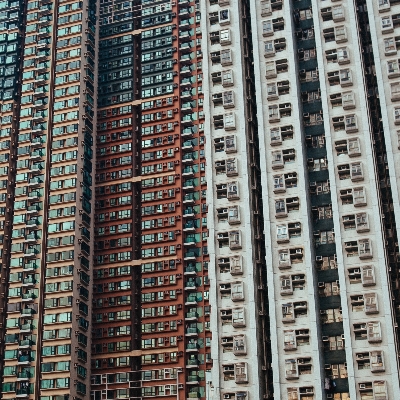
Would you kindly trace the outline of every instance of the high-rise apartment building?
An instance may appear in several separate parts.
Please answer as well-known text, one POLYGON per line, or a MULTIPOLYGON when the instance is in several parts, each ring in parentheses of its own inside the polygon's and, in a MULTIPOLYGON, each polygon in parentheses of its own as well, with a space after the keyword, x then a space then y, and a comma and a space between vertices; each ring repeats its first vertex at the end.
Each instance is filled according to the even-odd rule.
POLYGON ((5 0, 0 2, 0 226, 1 230, 0 335, 1 398, 50 400, 175 399, 400 400, 398 323, 400 314, 398 230, 400 214, 398 165, 400 161, 400 91, 398 50, 400 3, 381 1, 311 0, 180 0, 172 1, 73 0, 5 0))
POLYGON ((209 55, 209 62, 204 65, 206 123, 209 214, 210 296, 212 300, 211 327, 218 337, 213 336, 211 381, 215 399, 249 399, 272 398, 283 399, 399 399, 398 286, 398 187, 398 105, 397 14, 400 10, 398 3, 359 1, 271 1, 247 2, 222 0, 202 2, 203 51, 209 55), (266 257, 258 264, 257 240, 262 233, 266 257), (263 213, 263 233, 258 229, 257 217, 263 213), (240 264, 241 276, 235 273, 236 262, 240 264), (254 167, 261 184, 252 176, 254 167), (267 301, 257 296, 261 290, 267 301))

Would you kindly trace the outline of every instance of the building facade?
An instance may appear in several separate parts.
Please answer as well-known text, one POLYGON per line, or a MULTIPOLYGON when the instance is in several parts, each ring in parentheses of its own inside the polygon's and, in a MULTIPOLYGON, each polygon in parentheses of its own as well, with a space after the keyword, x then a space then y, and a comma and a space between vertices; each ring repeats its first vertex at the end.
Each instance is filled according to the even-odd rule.
POLYGON ((231 1, 206 2, 202 14, 204 48, 209 54, 208 72, 209 114, 206 114, 208 158, 209 199, 210 258, 212 264, 210 296, 219 307, 210 317, 219 333, 218 343, 213 343, 213 367, 211 376, 215 399, 270 398, 291 399, 390 399, 399 397, 398 334, 398 248, 396 223, 398 202, 396 156, 398 146, 396 94, 397 86, 396 4, 335 1, 318 3, 313 1, 271 1, 249 2, 231 1), (243 261, 243 279, 228 275, 220 257, 225 254, 224 241, 236 232, 245 244, 241 249, 228 254, 243 261), (265 255, 262 266, 266 276, 266 286, 257 281, 257 258, 249 254, 257 236, 257 228, 248 213, 262 212, 265 255), (227 201, 220 194, 225 167, 227 172, 236 169, 238 196, 227 201), (248 205, 249 197, 260 188, 248 179, 251 174, 247 168, 255 164, 261 177, 262 203, 258 209, 248 205), (249 354, 228 347, 232 335, 253 342, 251 354, 259 363, 249 362, 249 354), (259 311, 266 303, 269 328, 264 333, 258 325, 252 302, 259 311), (250 330, 254 326, 264 342, 269 343, 265 364, 250 330), (242 157, 229 153, 226 140, 230 140, 237 127, 239 134, 237 151, 242 157), (257 367, 272 370, 271 384, 253 369, 257 367), (238 327, 234 322, 238 309, 249 319, 238 327), (251 144, 255 142, 260 154, 255 161, 251 159, 251 144), (252 296, 260 286, 268 302, 252 296), (245 89, 255 82, 254 98, 245 89), (249 56, 253 66, 249 75, 245 66, 249 56), (248 124, 255 123, 256 136, 252 135, 248 124), (235 303, 238 290, 245 302, 235 303), (250 18, 251 32, 247 31, 244 22, 250 18), (248 373, 246 381, 241 381, 241 370, 248 373), (227 291, 231 292, 230 301, 225 300, 227 291), (245 45, 250 36, 250 49, 245 45))
POLYGON ((0 331, 1 398, 53 400, 105 399, 228 399, 233 400, 286 399, 290 400, 333 399, 387 400, 400 398, 398 319, 400 315, 398 230, 400 213, 398 179, 399 137, 399 63, 397 57, 400 6, 397 2, 287 0, 251 2, 243 0, 97 1, 4 0, 0 5, 0 226, 1 230, 0 331))

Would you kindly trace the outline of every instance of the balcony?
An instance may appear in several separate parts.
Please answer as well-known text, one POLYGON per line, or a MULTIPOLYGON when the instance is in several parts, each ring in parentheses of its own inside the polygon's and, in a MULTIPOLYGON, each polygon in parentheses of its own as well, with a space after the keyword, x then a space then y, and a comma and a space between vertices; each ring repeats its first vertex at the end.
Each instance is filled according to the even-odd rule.
MULTIPOLYGON (((181 67, 180 74, 182 77, 187 76, 191 76, 192 72, 191 67, 189 66, 184 66, 182 69, 181 67)), ((191 37, 188 34, 189 38, 191 37)))
POLYGON ((30 156, 31 161, 37 161, 41 159, 42 159, 43 156, 42 149, 36 149, 38 150, 31 151, 30 156))
POLYGON ((195 216, 195 212, 193 208, 189 208, 185 209, 183 214, 183 218, 194 218, 195 216))
POLYGON ((16 392, 16 398, 29 398, 30 392, 29 388, 24 388, 22 389, 17 389, 16 392))
POLYGON ((188 9, 183 8, 185 9, 180 9, 179 14, 178 13, 179 17, 189 17, 190 15, 190 10, 188 9))
MULTIPOLYGON (((30 355, 20 355, 18 358, 18 365, 29 365, 31 361, 31 359, 30 355)), ((33 325, 27 324, 21 326, 21 332, 23 326, 27 325, 31 327, 33 325)), ((31 328, 30 331, 32 330, 31 328)))
POLYGON ((187 266, 184 271, 184 275, 193 276, 197 274, 196 267, 194 266, 187 266))
POLYGON ((31 233, 27 235, 25 235, 25 242, 29 244, 32 244, 37 243, 37 238, 35 234, 31 233))
POLYGON ((197 299, 196 296, 188 296, 185 301, 185 305, 190 306, 195 306, 199 303, 197 303, 197 299))
MULTIPOLYGON (((194 122, 194 121, 191 116, 191 115, 185 115, 182 117, 181 124, 184 126, 192 126, 194 122)), ((184 144, 182 148, 184 150, 189 150, 189 148, 183 147, 186 145, 184 144)), ((193 149, 193 145, 191 145, 190 150, 193 149)))
POLYGON ((197 320, 199 315, 198 314, 197 312, 189 312, 187 313, 186 313, 185 317, 185 321, 195 321, 197 320))
POLYGON ((31 140, 31 146, 30 144, 31 149, 33 148, 42 147, 43 143, 43 141, 41 137, 36 137, 31 140))
POLYGON ((38 265, 34 262, 28 262, 30 263, 25 263, 23 267, 24 271, 33 271, 37 269, 38 267, 38 265))
POLYGON ((32 259, 37 257, 35 256, 39 253, 38 252, 36 249, 28 248, 24 250, 24 257, 28 259, 32 259))
POLYGON ((196 392, 189 392, 187 396, 187 400, 198 400, 202 399, 200 397, 200 393, 196 392))
POLYGON ((28 216, 37 215, 40 210, 40 207, 37 205, 30 205, 32 206, 28 206, 26 210, 26 213, 28 216))
POLYGON ((194 190, 195 186, 195 184, 194 180, 188 180, 190 181, 185 181, 183 184, 183 190, 191 191, 194 190))
MULTIPOLYGON (((36 61, 43 61, 47 59, 49 57, 49 53, 43 52, 37 54, 36 55, 34 58, 36 61)), ((43 21, 40 23, 46 23, 46 22, 48 23, 49 21, 43 21)))
POLYGON ((197 288, 197 286, 195 282, 193 281, 187 281, 189 282, 185 282, 185 285, 184 290, 189 291, 195 291, 197 288))
POLYGON ((21 314, 20 316, 21 318, 32 319, 34 315, 35 314, 36 314, 35 310, 28 308, 21 310, 21 314))
POLYGON ((190 327, 186 329, 185 336, 190 337, 197 337, 199 332, 198 328, 192 328, 190 327))
POLYGON ((41 164, 33 164, 33 162, 30 166, 29 171, 31 174, 39 174, 41 173, 43 168, 41 164))
POLYGON ((199 348, 199 345, 196 343, 188 343, 186 347, 186 352, 198 352, 199 348))
POLYGON ((186 246, 190 247, 195 246, 196 243, 195 239, 190 237, 191 238, 186 238, 183 243, 184 246, 186 246))
MULTIPOLYGON (((46 84, 46 80, 42 77, 39 77, 37 78, 32 82, 37 86, 40 86, 46 84)), ((43 43, 44 46, 47 44, 43 43)), ((41 102, 40 104, 42 104, 41 102)), ((36 109, 36 106, 35 107, 36 109)))
POLYGON ((198 376, 188 376, 186 382, 189 385, 196 385, 194 384, 198 385, 200 382, 200 381, 198 376))
POLYGON ((42 182, 39 178, 35 177, 30 179, 29 179, 28 183, 28 187, 31 188, 35 188, 39 187, 42 182))
POLYGON ((27 196, 28 201, 39 201, 39 200, 41 196, 39 192, 35 191, 28 193, 28 198, 27 196))
POLYGON ((187 54, 182 54, 180 58, 180 64, 188 66, 188 65, 192 64, 193 59, 192 61, 191 53, 187 54))
POLYGON ((181 137, 184 138, 189 138, 193 137, 194 132, 193 127, 186 127, 182 130, 181 135, 181 137))
POLYGON ((182 177, 193 177, 195 173, 195 170, 194 169, 190 167, 187 167, 183 169, 182 173, 182 177))
POLYGON ((191 46, 191 43, 189 42, 183 42, 179 48, 182 54, 190 53, 193 49, 195 47, 191 46))
POLYGON ((183 199, 183 203, 186 204, 193 204, 195 202, 195 198, 194 198, 193 194, 185 194, 183 199))
MULTIPOLYGON (((42 63, 36 64, 36 72, 38 73, 42 73, 46 71, 49 67, 46 62, 44 63, 42 63)), ((39 35, 38 36, 39 38, 39 35)))
POLYGON ((30 377, 31 379, 31 374, 29 372, 25 371, 18 373, 17 376, 17 381, 29 381, 30 377))
POLYGON ((196 260, 197 256, 196 253, 192 252, 188 252, 184 254, 184 261, 189 261, 196 260))
POLYGON ((22 286, 25 287, 31 288, 35 286, 36 282, 36 281, 33 276, 29 276, 25 278, 24 278, 22 282, 22 286))
POLYGON ((51 31, 49 28, 45 28, 43 29, 44 28, 40 29, 38 33, 37 32, 37 37, 40 38, 50 37, 51 31))
POLYGON ((193 145, 192 141, 187 141, 182 144, 182 150, 185 151, 192 151, 193 149, 193 145))
POLYGON ((187 221, 183 226, 183 231, 186 232, 194 232, 196 228, 194 221, 187 221))
POLYGON ((22 303, 23 302, 33 302, 36 297, 33 293, 29 293, 29 292, 27 293, 23 293, 21 296, 22 303))
POLYGON ((31 340, 21 340, 20 342, 19 340, 18 347, 20 349, 30 349, 33 343, 31 340))
POLYGON ((198 368, 200 363, 199 360, 195 359, 191 359, 190 361, 190 359, 186 361, 186 367, 189 368, 198 368))
POLYGON ((193 155, 190 153, 188 154, 184 154, 182 158, 182 163, 185 164, 192 164, 194 161, 193 155))
POLYGON ((34 219, 33 219, 26 221, 26 228, 29 229, 33 230, 37 230, 38 228, 39 223, 38 220, 34 219))

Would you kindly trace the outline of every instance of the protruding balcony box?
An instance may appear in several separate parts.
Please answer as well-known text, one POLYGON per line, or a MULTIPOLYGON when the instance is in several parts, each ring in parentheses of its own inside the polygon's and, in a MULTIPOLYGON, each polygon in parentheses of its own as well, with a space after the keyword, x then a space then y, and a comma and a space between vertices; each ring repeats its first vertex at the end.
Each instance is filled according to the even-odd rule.
POLYGON ((32 319, 34 315, 35 314, 36 314, 35 310, 28 308, 26 308, 21 310, 21 318, 30 319, 32 319))
POLYGON ((185 194, 183 199, 183 203, 186 204, 193 204, 195 201, 194 195, 192 194, 185 194))
POLYGON ((23 269, 26 271, 33 271, 37 269, 38 267, 38 265, 34 262, 29 262, 24 264, 23 269))
POLYGON ((190 327, 186 329, 185 336, 192 337, 194 337, 198 336, 199 331, 198 328, 192 328, 190 327))
POLYGON ((31 361, 31 356, 28 354, 24 355, 19 355, 18 358, 18 365, 29 365, 31 361))
POLYGON ((195 231, 196 227, 194 221, 192 220, 187 220, 183 226, 183 231, 186 232, 191 232, 195 231))
MULTIPOLYGON (((43 143, 44 143, 42 138, 40 137, 36 137, 32 139, 31 138, 31 143, 30 145, 31 149, 34 148, 43 147, 43 143)), ((39 103, 36 107, 38 106, 42 106, 46 107, 46 104, 39 103)))
POLYGON ((25 398, 29 398, 30 392, 29 388, 21 388, 16 390, 16 398, 21 398, 19 399, 25 398))
POLYGON ((199 350, 199 345, 196 343, 188 343, 186 346, 186 352, 196 352, 196 354, 199 350))
POLYGON ((185 282, 185 285, 184 290, 189 291, 195 291, 197 288, 197 286, 195 282, 193 281, 189 281, 185 282))
POLYGON ((187 396, 187 400, 198 400, 202 399, 200 397, 200 393, 198 392, 189 392, 187 396))
POLYGON ((182 159, 182 163, 186 165, 190 165, 193 164, 194 160, 193 154, 191 153, 187 153, 183 155, 182 159))
POLYGON ((186 252, 184 255, 184 261, 189 261, 196 260, 196 253, 192 252, 186 252))
POLYGON ((27 221, 26 222, 26 228, 29 229, 33 230, 37 230, 38 228, 39 223, 37 219, 31 219, 27 221))
POLYGON ((195 239, 193 238, 186 238, 184 241, 183 245, 185 246, 189 246, 191 247, 195 245, 196 243, 195 239))
POLYGON ((35 191, 33 191, 28 193, 28 201, 39 201, 40 197, 40 193, 35 191))
POLYGON ((184 20, 180 21, 179 28, 183 30, 190 29, 191 29, 191 25, 189 19, 188 20, 184 20))
POLYGON ((182 150, 187 151, 192 151, 193 149, 193 145, 192 141, 185 141, 182 145, 182 150))
POLYGON ((27 276, 29 277, 24 278, 22 284, 23 287, 34 287, 36 283, 36 279, 32 276, 27 276))
POLYGON ((22 303, 23 302, 33 302, 33 301, 36 297, 33 293, 27 292, 28 293, 23 293, 21 296, 22 303))
MULTIPOLYGON (((191 76, 192 72, 191 67, 189 66, 183 66, 180 71, 180 76, 184 77, 187 76, 191 76)), ((186 35, 189 37, 190 39, 190 35, 186 35)))
POLYGON ((28 183, 28 187, 31 188, 35 188, 39 187, 42 182, 39 178, 35 177, 30 179, 29 179, 28 183))
POLYGON ((37 215, 40 210, 40 207, 37 205, 30 205, 32 206, 28 206, 26 210, 26 214, 29 216, 37 215))
POLYGON ((33 164, 35 163, 31 163, 30 165, 29 172, 32 174, 40 174, 43 168, 43 166, 39 163, 33 164))
POLYGON ((29 244, 35 243, 37 242, 37 238, 35 234, 34 233, 30 233, 30 234, 25 235, 25 242, 29 244))
POLYGON ((187 65, 192 64, 192 59, 191 54, 183 54, 180 58, 180 63, 181 65, 185 65, 185 64, 187 65))
POLYGON ((195 173, 194 169, 191 167, 185 167, 182 172, 182 177, 193 177, 195 173))
POLYGON ((19 349, 30 349, 33 343, 32 340, 26 339, 24 340, 19 341, 18 346, 19 349))
POLYGON ((195 359, 190 359, 186 361, 186 367, 189 368, 198 368, 200 363, 199 360, 195 359))
POLYGON ((183 190, 191 191, 195 188, 195 184, 194 180, 186 180, 183 184, 183 190))
POLYGON ((31 248, 26 248, 28 249, 25 249, 24 253, 24 257, 28 259, 30 259, 35 258, 38 253, 39 252, 35 249, 31 248))
POLYGON ((184 275, 193 276, 194 276, 197 274, 196 267, 194 265, 190 265, 186 267, 184 271, 184 275))
POLYGON ((17 381, 21 382, 22 381, 29 381, 30 377, 31 379, 31 374, 27 371, 23 371, 17 374, 17 381))
POLYGON ((190 295, 186 298, 185 303, 185 305, 188 306, 196 306, 198 304, 197 300, 196 295, 190 295))
POLYGON ((184 43, 186 42, 182 43, 180 47, 179 48, 181 52, 181 54, 186 53, 190 53, 193 49, 193 47, 190 42, 188 42, 184 43))
POLYGON ((200 381, 198 376, 188 376, 186 380, 186 383, 189 385, 197 385, 201 382, 200 381))
POLYGON ((186 313, 185 317, 185 321, 196 321, 198 318, 198 313, 196 312, 190 312, 186 313))
POLYGON ((38 148, 40 149, 34 149, 34 150, 30 152, 30 157, 31 161, 37 161, 42 159, 43 155, 42 149, 38 148))
POLYGON ((194 218, 195 214, 195 212, 193 208, 189 208, 185 209, 183 214, 183 218, 194 218))
POLYGON ((185 90, 187 91, 182 91, 181 94, 181 100, 189 99, 192 98, 192 94, 191 90, 185 90))

